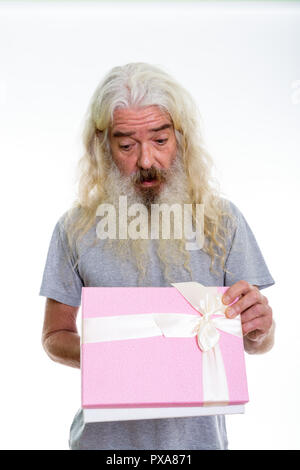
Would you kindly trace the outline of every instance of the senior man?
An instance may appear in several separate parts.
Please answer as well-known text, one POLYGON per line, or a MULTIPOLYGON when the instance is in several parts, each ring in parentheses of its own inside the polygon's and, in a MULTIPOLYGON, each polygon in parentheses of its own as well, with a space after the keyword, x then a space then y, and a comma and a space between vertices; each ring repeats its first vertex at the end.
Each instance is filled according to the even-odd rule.
MULTIPOLYGON (((80 339, 76 326, 76 318, 81 301, 82 286, 170 286, 171 282, 197 281, 206 286, 230 286, 222 300, 226 305, 239 296, 235 305, 225 311, 228 316, 241 315, 245 350, 249 353, 264 353, 272 347, 274 339, 274 324, 271 307, 259 290, 274 284, 254 236, 240 210, 231 202, 221 197, 211 176, 212 161, 204 146, 198 124, 197 108, 188 92, 170 76, 158 68, 144 63, 134 63, 112 69, 96 89, 88 109, 84 131, 84 154, 81 159, 78 198, 70 209, 60 217, 54 229, 48 253, 40 294, 47 297, 42 339, 44 348, 52 360, 80 369, 80 339), (121 197, 127 196, 127 205, 135 203, 143 204, 149 211, 153 204, 202 204, 204 208, 203 247, 187 250, 184 237, 164 239, 159 226, 159 237, 100 237, 97 229, 99 220, 99 206, 104 203, 118 206, 121 197)), ((228 449, 224 416, 211 416, 97 423, 84 424, 81 409, 72 422, 69 442, 72 449, 228 449)), ((124 215, 115 216, 120 227, 124 225, 124 215)), ((197 222, 197 216, 193 210, 193 227, 197 222)), ((174 236, 176 225, 174 216, 172 233, 174 236)))

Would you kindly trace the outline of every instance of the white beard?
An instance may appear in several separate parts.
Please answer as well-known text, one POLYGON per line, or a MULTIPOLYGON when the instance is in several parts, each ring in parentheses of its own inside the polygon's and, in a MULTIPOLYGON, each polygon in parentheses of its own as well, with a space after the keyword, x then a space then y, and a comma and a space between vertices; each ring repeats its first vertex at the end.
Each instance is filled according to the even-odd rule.
POLYGON ((114 161, 111 158, 109 162, 110 167, 107 173, 104 186, 106 197, 104 202, 112 204, 116 207, 118 207, 119 201, 119 197, 126 195, 128 205, 139 203, 143 204, 149 209, 151 204, 160 204, 165 203, 171 205, 175 203, 181 204, 188 203, 189 199, 188 190, 187 177, 183 165, 182 160, 178 154, 166 174, 166 180, 159 190, 158 194, 155 194, 155 189, 151 191, 151 187, 147 191, 138 192, 134 186, 131 177, 122 175, 119 170, 114 161))
MULTIPOLYGON (((104 188, 106 197, 102 202, 112 204, 115 208, 117 219, 117 227, 119 227, 120 221, 118 216, 119 200, 119 196, 127 196, 127 207, 133 204, 142 204, 148 208, 148 217, 149 237, 146 239, 140 239, 134 240, 130 238, 113 240, 108 239, 104 240, 104 247, 114 251, 114 255, 124 259, 134 261, 140 272, 143 271, 145 276, 146 270, 150 262, 149 255, 149 244, 152 242, 150 234, 150 228, 159 234, 159 239, 154 241, 157 245, 157 254, 167 269, 169 265, 177 265, 185 263, 189 259, 189 255, 184 248, 184 238, 180 239, 174 239, 173 235, 176 228, 176 218, 172 216, 173 221, 170 225, 171 239, 162 239, 160 218, 157 220, 151 220, 151 204, 166 204, 170 205, 177 204, 181 205, 190 203, 188 188, 187 176, 184 169, 181 156, 178 153, 170 168, 165 174, 166 179, 157 193, 149 188, 145 191, 141 192, 137 191, 132 181, 132 177, 122 175, 113 160, 109 157, 109 169, 106 176, 104 188)), ((130 217, 128 217, 128 225, 130 222, 130 217)), ((181 221, 181 232, 183 232, 181 221)))

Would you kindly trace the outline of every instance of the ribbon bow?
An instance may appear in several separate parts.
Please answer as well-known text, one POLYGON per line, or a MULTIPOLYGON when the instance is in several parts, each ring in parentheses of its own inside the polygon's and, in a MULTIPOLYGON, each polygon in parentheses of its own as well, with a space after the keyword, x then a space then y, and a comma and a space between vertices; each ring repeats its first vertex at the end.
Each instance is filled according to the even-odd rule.
POLYGON ((241 336, 240 318, 238 317, 228 320, 225 315, 225 310, 226 306, 222 303, 222 298, 217 289, 207 288, 196 282, 185 282, 183 283, 173 283, 172 286, 176 288, 195 309, 200 313, 201 317, 198 321, 193 331, 197 336, 197 342, 199 347, 203 352, 207 352, 216 346, 220 338, 220 333, 218 329, 237 336, 241 336))
POLYGON ((197 335, 197 342, 201 350, 205 352, 209 350, 215 346, 219 342, 220 334, 217 329, 211 316, 214 314, 219 313, 219 307, 215 305, 214 299, 207 292, 204 299, 200 299, 200 305, 199 312, 204 312, 202 317, 199 321, 196 327, 195 331, 197 335))

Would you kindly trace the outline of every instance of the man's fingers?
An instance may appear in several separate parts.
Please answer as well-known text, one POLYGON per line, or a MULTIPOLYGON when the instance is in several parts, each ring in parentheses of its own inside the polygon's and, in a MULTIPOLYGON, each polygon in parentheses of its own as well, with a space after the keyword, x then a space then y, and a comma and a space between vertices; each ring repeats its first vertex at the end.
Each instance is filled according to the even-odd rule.
POLYGON ((256 330, 258 330, 257 336, 258 335, 263 335, 267 333, 270 328, 272 323, 272 319, 268 316, 262 316, 258 317, 242 323, 242 328, 243 334, 244 336, 256 330))
POLYGON ((262 325, 260 319, 256 319, 258 318, 254 319, 242 324, 242 331, 244 336, 256 330, 259 332, 257 334, 263 335, 264 334, 264 330, 262 329, 262 325))
POLYGON ((244 311, 243 312, 241 316, 241 322, 242 324, 260 317, 267 314, 267 312, 264 305, 258 303, 249 308, 244 311))
POLYGON ((257 288, 249 284, 247 281, 242 280, 237 282, 227 289, 222 298, 223 303, 227 305, 231 303, 238 297, 242 295, 244 295, 251 290, 257 290, 257 288))
POLYGON ((225 313, 228 317, 232 318, 240 314, 250 307, 255 305, 257 311, 255 316, 259 316, 262 312, 260 307, 259 306, 263 304, 258 303, 263 301, 262 296, 258 289, 251 289, 247 294, 243 296, 236 302, 231 306, 226 309, 225 313))
POLYGON ((264 336, 264 332, 263 334, 260 330, 254 330, 247 334, 247 338, 248 338, 253 341, 255 341, 264 336))

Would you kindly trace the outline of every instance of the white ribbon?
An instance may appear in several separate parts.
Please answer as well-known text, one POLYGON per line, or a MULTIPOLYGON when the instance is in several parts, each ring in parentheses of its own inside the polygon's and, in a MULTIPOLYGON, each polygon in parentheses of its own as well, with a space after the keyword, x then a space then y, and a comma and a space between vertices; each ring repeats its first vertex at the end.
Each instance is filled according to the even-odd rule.
POLYGON ((226 404, 230 401, 226 373, 222 355, 219 344, 220 330, 235 336, 242 336, 240 317, 238 316, 233 319, 228 319, 225 315, 226 306, 222 302, 222 296, 216 288, 211 287, 207 288, 196 282, 171 283, 201 315, 195 314, 165 313, 133 314, 105 317, 84 318, 82 324, 82 343, 90 343, 161 336, 170 337, 192 337, 197 335, 197 342, 202 352, 203 397, 205 405, 214 404, 226 404))

